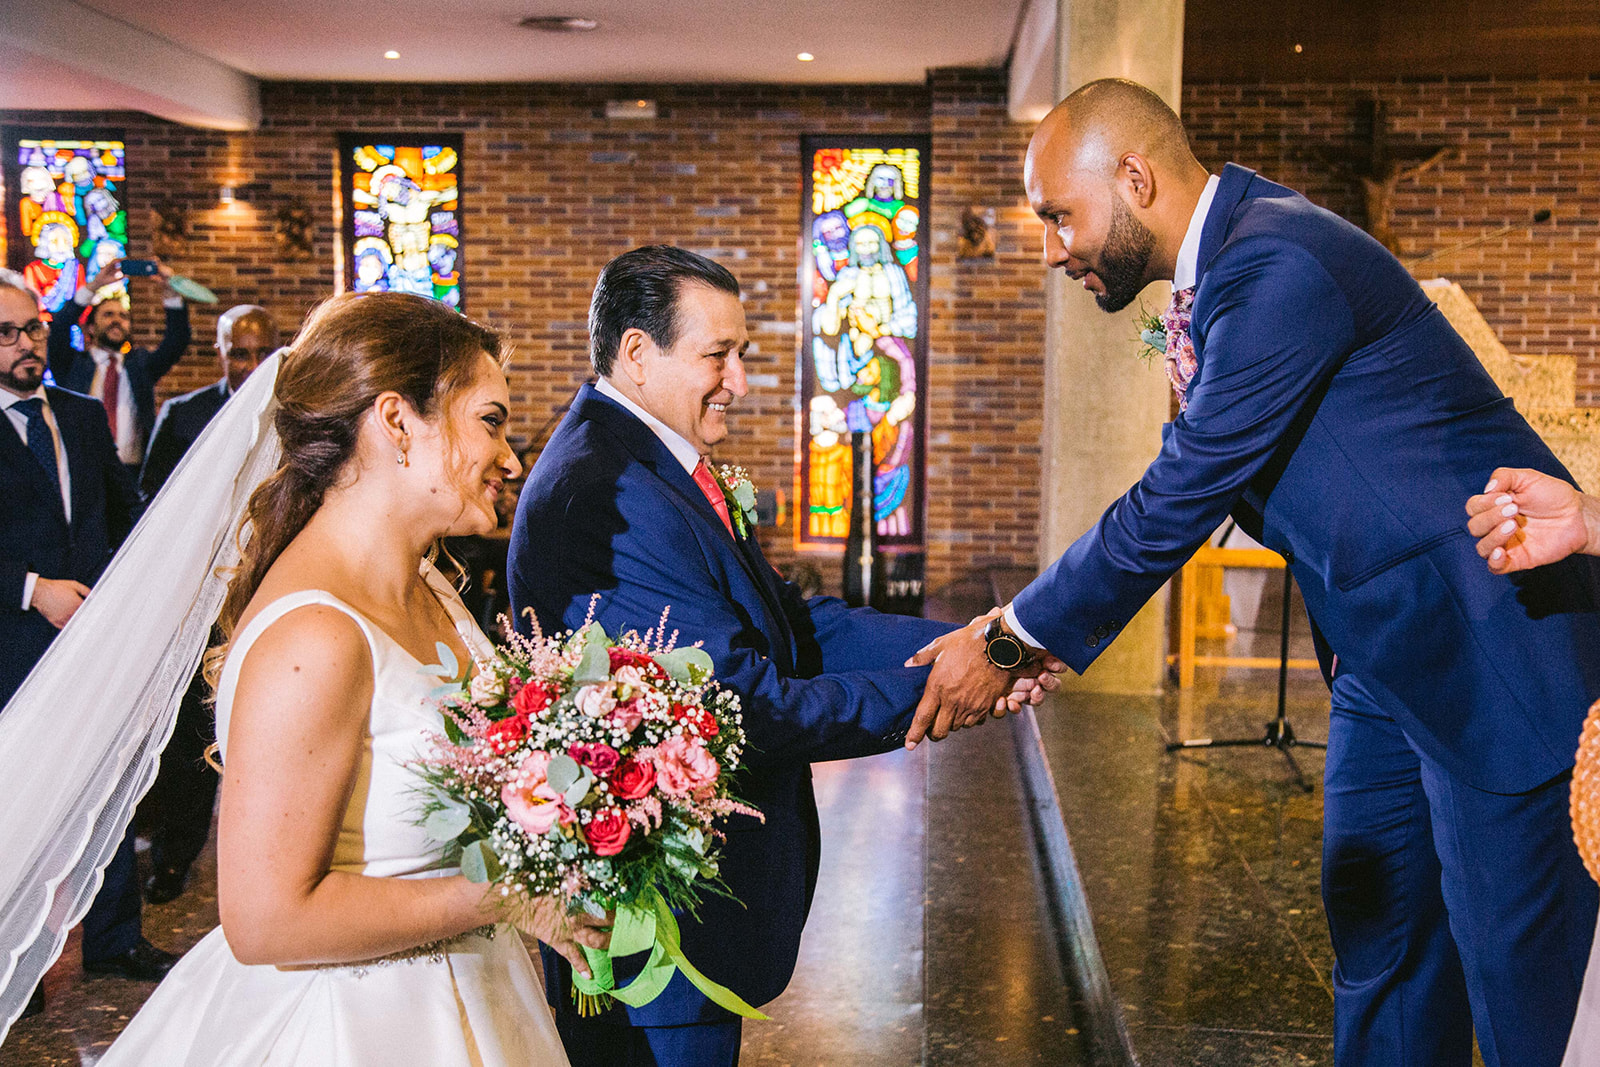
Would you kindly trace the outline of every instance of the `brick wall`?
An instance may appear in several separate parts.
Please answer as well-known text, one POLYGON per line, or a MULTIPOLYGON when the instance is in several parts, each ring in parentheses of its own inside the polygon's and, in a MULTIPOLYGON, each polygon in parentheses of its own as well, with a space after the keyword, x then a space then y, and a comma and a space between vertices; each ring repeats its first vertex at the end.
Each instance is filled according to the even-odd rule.
MULTIPOLYGON (((747 368, 758 384, 730 417, 732 435, 718 458, 748 465, 759 485, 789 488, 794 481, 800 133, 934 133, 930 435, 930 583, 937 588, 981 562, 1032 562, 1036 550, 1042 273, 1021 200, 1020 162, 1027 131, 1005 121, 1003 77, 996 72, 951 71, 922 86, 836 87, 264 84, 261 129, 243 134, 195 130, 136 114, 0 112, 0 124, 120 127, 128 141, 131 253, 149 255, 153 208, 180 206, 188 210, 188 248, 171 265, 215 289, 223 303, 261 302, 290 327, 335 287, 336 133, 343 131, 459 131, 463 137, 464 289, 468 312, 510 339, 514 434, 532 435, 558 416, 587 374, 585 317, 592 281, 608 258, 642 243, 672 242, 714 255, 741 277, 753 342, 747 368), (959 264, 953 254, 962 204, 996 207, 1001 220, 1000 258, 959 264), (316 224, 315 254, 304 261, 285 261, 271 231, 279 207, 307 207, 316 224), (607 121, 604 102, 637 94, 657 100, 660 118, 650 122, 607 121), (235 186, 239 201, 225 208, 216 199, 222 185, 235 186)), ((214 309, 196 308, 197 346, 162 385, 165 396, 214 381, 214 309)), ((150 282, 136 282, 136 330, 147 344, 159 323, 150 282)), ((793 556, 793 526, 762 532, 775 562, 793 556)), ((837 581, 838 553, 817 560, 829 581, 837 581)))
POLYGON ((1336 175, 1312 152, 1312 145, 1350 143, 1362 98, 1375 94, 1385 102, 1393 135, 1453 146, 1451 154, 1424 174, 1397 187, 1392 222, 1405 256, 1420 256, 1516 222, 1519 230, 1417 268, 1421 277, 1446 276, 1462 285, 1512 352, 1574 354, 1578 359, 1579 404, 1600 405, 1600 76, 1564 80, 1425 79, 1340 83, 1191 83, 1184 86, 1183 112, 1197 156, 1210 168, 1237 161, 1304 193, 1314 202, 1360 222, 1364 206, 1354 186, 1336 175), (1530 230, 1519 227, 1540 207, 1554 208, 1554 219, 1530 230))

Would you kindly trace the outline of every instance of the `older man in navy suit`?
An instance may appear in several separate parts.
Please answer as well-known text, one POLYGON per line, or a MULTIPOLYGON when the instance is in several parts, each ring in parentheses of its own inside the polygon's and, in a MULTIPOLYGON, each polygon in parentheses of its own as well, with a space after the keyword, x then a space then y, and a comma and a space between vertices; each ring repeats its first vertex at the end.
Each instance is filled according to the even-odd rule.
MULTIPOLYGON (((1030 144, 1024 177, 1031 204, 1044 223, 1046 260, 1082 282, 1106 311, 1124 308, 1148 282, 1172 279, 1165 354, 1181 409, 1144 477, 1005 610, 1003 628, 1082 671, 1230 512, 1259 540, 1286 557, 1305 598, 1333 695, 1324 810, 1324 897, 1335 949, 1335 1058, 1341 1065, 1468 1065, 1474 1031, 1488 1067, 1553 1067, 1561 1060, 1595 924, 1596 892, 1577 857, 1567 820, 1569 774, 1585 709, 1600 692, 1600 632, 1589 565, 1575 558, 1507 581, 1486 572, 1462 521, 1461 505, 1503 463, 1571 479, 1393 255, 1357 228, 1238 165, 1212 178, 1191 155, 1179 120, 1153 92, 1109 79, 1080 88, 1043 121, 1030 144)), ((1003 685, 980 659, 978 634, 946 639, 911 737, 941 736, 1003 685)))
MULTIPOLYGON (((720 869, 736 901, 711 896, 682 924, 684 952, 709 976, 757 1006, 780 995, 792 973, 818 870, 820 842, 810 763, 882 753, 900 745, 927 673, 900 663, 949 625, 847 608, 835 598, 805 599, 770 567, 743 516, 737 524, 705 457, 727 433, 726 409, 746 392, 742 358, 749 341, 737 281, 726 269, 692 252, 659 246, 632 250, 609 263, 600 276, 590 310, 591 360, 600 381, 581 390, 535 466, 520 499, 510 547, 510 588, 516 614, 531 606, 546 631, 579 626, 598 592, 596 619, 611 632, 652 627, 666 606, 681 643, 703 641, 722 683, 741 696, 750 746, 740 790, 765 814, 765 822, 733 816, 720 869)), ((572 1006, 568 965, 546 952, 546 986, 573 1067, 732 1067, 739 1059, 740 1021, 710 1001, 680 975, 651 1003, 581 1020, 572 1006)), ((1037 697, 1037 680, 1028 678, 1007 691, 1037 697)), ((643 963, 643 955, 617 974, 622 983, 643 963)))
MULTIPOLYGON (((203 756, 216 735, 209 703, 210 690, 198 671, 181 703, 171 741, 164 752, 156 779, 141 806, 141 815, 150 815, 151 872, 145 884, 145 898, 151 903, 166 903, 182 893, 190 867, 205 845, 209 832, 218 778, 203 756)), ((188 451, 233 392, 244 383, 260 361, 278 349, 279 330, 267 309, 249 304, 232 307, 218 318, 216 346, 222 377, 214 384, 167 401, 159 412, 140 476, 140 495, 146 504, 152 501, 188 451)))
MULTIPOLYGON (((118 460, 99 401, 42 383, 45 362, 39 349, 46 336, 35 298, 20 275, 0 270, 0 404, 7 425, 0 426, 0 602, 0 708, 13 695, 59 631, 71 618, 130 527, 138 505, 130 473, 118 460)), ((141 934, 139 893, 134 874, 134 842, 131 830, 105 871, 104 882, 84 920, 83 954, 86 970, 148 980, 159 979, 177 958, 152 946, 141 934)))

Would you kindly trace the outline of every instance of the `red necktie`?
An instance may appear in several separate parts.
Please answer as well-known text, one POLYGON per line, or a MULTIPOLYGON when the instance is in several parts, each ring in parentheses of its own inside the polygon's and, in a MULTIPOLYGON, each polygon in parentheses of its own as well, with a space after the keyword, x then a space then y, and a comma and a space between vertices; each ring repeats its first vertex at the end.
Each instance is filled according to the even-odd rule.
POLYGON ((121 373, 119 360, 115 354, 107 362, 102 388, 102 399, 107 415, 111 434, 114 444, 118 439, 118 407, 121 373))
POLYGON ((735 535, 728 506, 724 495, 703 456, 692 473, 693 479, 700 488, 728 531, 731 536, 735 535))

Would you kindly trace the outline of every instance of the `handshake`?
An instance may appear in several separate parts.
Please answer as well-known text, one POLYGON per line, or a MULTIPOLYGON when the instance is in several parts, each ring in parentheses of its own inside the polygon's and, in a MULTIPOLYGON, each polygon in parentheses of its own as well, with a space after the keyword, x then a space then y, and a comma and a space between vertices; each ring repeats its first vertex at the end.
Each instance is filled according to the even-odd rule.
POLYGON ((1058 673, 1066 669, 1066 664, 1042 650, 1032 650, 1003 627, 1001 607, 973 619, 966 627, 944 635, 925 646, 906 662, 906 667, 934 665, 906 738, 906 748, 915 748, 926 736, 940 742, 953 730, 979 724, 991 715, 997 719, 1043 701, 1045 693, 1059 688, 1058 673))

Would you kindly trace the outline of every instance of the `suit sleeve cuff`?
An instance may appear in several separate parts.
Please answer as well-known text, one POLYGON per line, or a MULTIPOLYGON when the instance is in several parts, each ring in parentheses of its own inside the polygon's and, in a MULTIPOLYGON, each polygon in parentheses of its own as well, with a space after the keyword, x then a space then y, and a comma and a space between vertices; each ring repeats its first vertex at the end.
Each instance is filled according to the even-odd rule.
POLYGON ((1013 604, 1008 604, 1004 610, 1003 617, 1005 624, 1009 630, 1025 644, 1036 649, 1044 649, 1044 644, 1036 639, 1020 622, 1016 614, 1013 604))
POLYGON ((30 572, 26 575, 24 582, 21 606, 21 610, 25 612, 31 609, 31 602, 35 587, 39 577, 38 573, 30 572))

